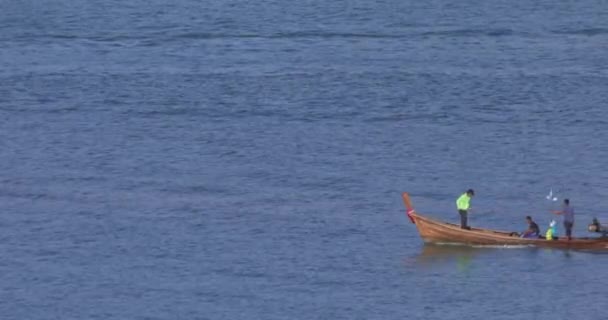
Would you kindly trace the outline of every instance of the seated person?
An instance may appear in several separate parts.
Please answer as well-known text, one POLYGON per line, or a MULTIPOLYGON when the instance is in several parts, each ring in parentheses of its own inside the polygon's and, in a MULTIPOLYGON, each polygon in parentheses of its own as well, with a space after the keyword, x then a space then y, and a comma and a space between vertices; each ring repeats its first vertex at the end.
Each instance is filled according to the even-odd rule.
POLYGON ((538 226, 533 220, 530 216, 526 216, 526 221, 528 224, 528 229, 523 232, 521 236, 523 238, 538 238, 540 234, 540 231, 538 226))
POLYGON ((592 232, 602 233, 604 236, 608 234, 608 229, 606 226, 602 226, 599 222, 597 218, 594 218, 592 222, 593 223, 589 225, 588 228, 589 231, 592 232))

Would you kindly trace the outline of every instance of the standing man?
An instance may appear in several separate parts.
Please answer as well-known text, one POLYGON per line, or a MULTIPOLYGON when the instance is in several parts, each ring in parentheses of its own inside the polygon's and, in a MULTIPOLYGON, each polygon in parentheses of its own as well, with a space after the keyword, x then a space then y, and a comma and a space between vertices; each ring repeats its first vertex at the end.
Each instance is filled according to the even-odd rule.
POLYGON ((568 240, 571 240, 572 230, 574 222, 574 209, 570 205, 569 199, 564 199, 563 204, 562 210, 560 211, 553 211, 553 213, 559 215, 563 215, 563 222, 566 233, 568 240))
POLYGON ((474 195, 474 191, 473 189, 469 189, 458 198, 456 202, 458 211, 460 216, 461 224, 461 228, 464 229, 469 229, 470 231, 470 227, 467 224, 467 219, 468 211, 470 208, 470 200, 474 195))

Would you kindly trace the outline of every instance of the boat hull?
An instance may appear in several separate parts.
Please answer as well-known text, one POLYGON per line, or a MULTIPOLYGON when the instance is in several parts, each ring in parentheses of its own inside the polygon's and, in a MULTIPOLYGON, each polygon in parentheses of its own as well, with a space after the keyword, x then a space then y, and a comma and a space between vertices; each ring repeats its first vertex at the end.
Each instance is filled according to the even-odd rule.
POLYGON ((562 239, 554 240, 521 238, 508 232, 474 228, 470 230, 461 229, 459 226, 434 220, 417 214, 413 214, 414 221, 421 237, 425 243, 446 244, 444 243, 486 246, 531 246, 555 248, 585 250, 608 250, 608 238, 573 238, 572 240, 562 239))

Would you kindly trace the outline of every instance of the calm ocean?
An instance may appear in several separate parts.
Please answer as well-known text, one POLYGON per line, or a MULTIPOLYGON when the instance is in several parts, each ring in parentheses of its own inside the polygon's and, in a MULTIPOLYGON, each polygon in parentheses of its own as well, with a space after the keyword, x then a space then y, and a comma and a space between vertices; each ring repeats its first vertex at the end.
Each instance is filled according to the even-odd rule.
POLYGON ((594 216, 608 224, 608 2, 603 0, 563 1, 483 0, 447 1, 242 1, 149 0, 118 1, 0 0, 0 312, 1 320, 64 319, 526 319, 545 320, 608 318, 608 255, 529 248, 478 248, 425 246, 405 216, 400 192, 409 191, 418 211, 443 220, 458 222, 455 200, 466 188, 476 189, 470 225, 517 231, 526 229, 525 215, 532 215, 544 231, 559 203, 544 199, 551 189, 561 199, 569 197, 576 211, 575 235, 587 237, 586 227, 594 216))

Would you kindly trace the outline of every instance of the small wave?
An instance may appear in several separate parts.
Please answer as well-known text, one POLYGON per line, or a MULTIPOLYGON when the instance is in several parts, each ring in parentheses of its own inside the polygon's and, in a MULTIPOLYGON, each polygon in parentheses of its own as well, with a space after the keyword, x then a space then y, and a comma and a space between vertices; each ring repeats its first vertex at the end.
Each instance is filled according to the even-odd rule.
POLYGON ((76 105, 71 107, 46 108, 17 107, 19 108, 6 108, 4 107, 0 108, 1 111, 13 112, 17 113, 40 114, 62 114, 81 111, 76 105))
POLYGON ((380 39, 385 38, 391 39, 392 38, 402 38, 407 35, 391 34, 361 33, 335 32, 278 32, 280 33, 268 34, 239 34, 217 33, 186 33, 173 36, 170 38, 177 39, 230 39, 234 38, 243 39, 252 39, 256 38, 263 39, 288 39, 311 38, 329 39, 336 38, 376 38, 380 39))
POLYGON ((584 29, 566 30, 557 30, 552 32, 556 34, 573 35, 580 35, 591 36, 604 35, 608 34, 608 28, 582 28, 584 29))
POLYGON ((269 276, 269 274, 261 272, 258 272, 254 270, 244 270, 236 269, 235 267, 232 267, 228 268, 220 268, 213 271, 218 275, 222 275, 241 278, 264 278, 269 276))
POLYGON ((175 194, 190 194, 207 195, 211 194, 224 195, 236 195, 239 193, 234 190, 218 186, 202 185, 176 185, 166 187, 168 186, 163 187, 163 191, 175 194))
POLYGON ((21 192, 12 190, 8 191, 3 190, 1 191, 0 192, 0 196, 2 197, 17 198, 34 200, 47 199, 53 199, 53 197, 46 193, 32 192, 25 191, 21 192))
POLYGON ((326 177, 321 179, 301 182, 297 184, 303 188, 316 190, 321 189, 330 190, 334 190, 337 188, 343 189, 351 185, 356 185, 359 183, 356 179, 348 177, 326 177))
POLYGON ((457 37, 472 37, 487 36, 492 37, 509 36, 514 35, 514 31, 509 29, 457 29, 453 30, 430 31, 422 33, 421 35, 426 36, 434 36, 457 37))
POLYGON ((85 40, 97 42, 116 42, 128 40, 143 40, 148 39, 150 35, 113 34, 96 35, 84 34, 54 34, 42 34, 32 35, 33 37, 40 38, 44 39, 45 38, 57 40, 85 40))
POLYGON ((224 39, 239 38, 243 39, 250 38, 261 38, 262 36, 254 34, 234 34, 212 33, 186 33, 182 34, 178 34, 169 37, 175 39, 190 39, 194 40, 205 39, 224 39))
POLYGON ((324 39, 335 38, 352 38, 389 39, 402 38, 406 35, 391 34, 369 33, 352 33, 330 32, 296 32, 292 33, 281 33, 273 36, 279 38, 320 38, 324 39))
POLYGON ((404 33, 400 34, 355 32, 334 32, 314 31, 292 32, 283 32, 268 34, 242 34, 220 33, 187 33, 171 36, 172 39, 229 39, 233 38, 248 39, 347 39, 400 39, 409 37, 426 36, 472 37, 483 36, 495 37, 515 35, 514 31, 510 29, 457 29, 453 30, 431 31, 419 33, 404 33))
POLYGON ((446 112, 441 113, 427 114, 398 114, 387 116, 379 116, 371 117, 365 120, 367 122, 392 122, 415 121, 422 121, 426 120, 437 121, 448 120, 454 117, 454 116, 446 112))
POLYGON ((473 245, 470 247, 477 248, 483 248, 502 249, 518 249, 534 247, 533 245, 473 245))
POLYGON ((46 37, 53 39, 64 39, 69 40, 74 39, 78 39, 79 37, 75 35, 69 34, 47 34, 46 37))
POLYGON ((62 114, 81 111, 80 110, 77 106, 72 106, 70 107, 50 108, 51 109, 35 110, 35 112, 37 112, 51 114, 62 114))
POLYGON ((467 247, 479 249, 518 249, 534 247, 533 245, 482 245, 466 244, 455 242, 435 242, 434 245, 446 246, 463 247, 467 247))
POLYGON ((152 110, 126 110, 123 114, 129 115, 149 117, 164 116, 190 116, 209 115, 203 110, 199 108, 177 107, 179 108, 167 108, 152 110))
MULTIPOLYGON (((143 46, 153 46, 162 44, 168 41, 193 40, 249 39, 320 39, 324 40, 339 39, 399 39, 415 37, 431 37, 435 36, 442 37, 478 37, 482 36, 493 37, 509 36, 515 34, 512 29, 462 29, 433 31, 406 33, 384 33, 362 32, 318 31, 285 32, 267 33, 233 33, 211 32, 190 32, 174 34, 148 33, 139 34, 135 35, 131 34, 106 34, 102 35, 80 34, 49 34, 39 35, 39 37, 60 40, 84 40, 108 43, 128 41, 136 41, 143 46)), ((608 32, 606 29, 589 29, 585 32, 598 34, 608 32)))

